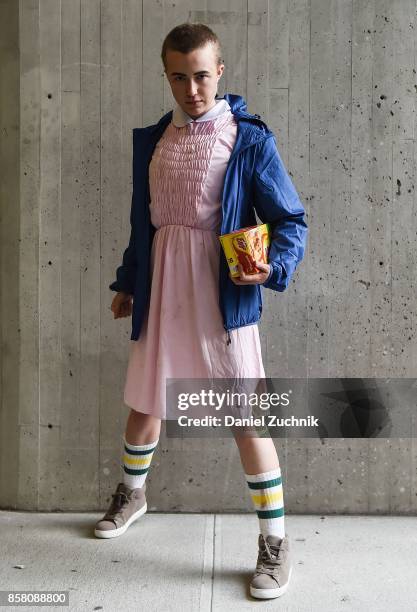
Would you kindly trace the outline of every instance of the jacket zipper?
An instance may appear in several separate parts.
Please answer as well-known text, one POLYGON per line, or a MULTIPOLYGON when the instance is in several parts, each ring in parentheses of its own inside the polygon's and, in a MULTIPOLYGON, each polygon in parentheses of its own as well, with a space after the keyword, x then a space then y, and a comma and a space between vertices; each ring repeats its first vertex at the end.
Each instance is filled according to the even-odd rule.
MULTIPOLYGON (((223 231, 224 215, 224 196, 226 181, 226 176, 230 168, 231 162, 234 158, 247 148, 256 144, 264 139, 260 139, 242 147, 236 151, 232 151, 232 154, 229 159, 227 165, 225 174, 225 178, 223 182, 223 186, 221 200, 221 205, 222 217, 220 235, 223 231)), ((231 338, 229 330, 224 326, 226 333, 226 346, 229 346, 231 343, 231 338)), ((265 139, 273 136, 272 134, 267 135, 265 139)))
POLYGON ((226 179, 227 175, 230 170, 231 162, 246 149, 259 143, 269 138, 274 136, 273 134, 269 134, 262 138, 258 139, 251 143, 245 145, 237 150, 233 150, 231 155, 228 161, 226 168, 221 197, 221 207, 222 215, 220 233, 221 234, 223 233, 224 213, 224 197, 225 193, 226 179))

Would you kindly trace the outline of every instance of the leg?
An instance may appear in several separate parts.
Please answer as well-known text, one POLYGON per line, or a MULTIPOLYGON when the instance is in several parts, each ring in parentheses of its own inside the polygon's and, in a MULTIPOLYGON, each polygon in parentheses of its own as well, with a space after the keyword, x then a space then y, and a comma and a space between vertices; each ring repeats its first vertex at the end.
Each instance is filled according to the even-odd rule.
POLYGON ((291 575, 291 565, 288 538, 285 533, 283 497, 280 466, 274 443, 271 438, 258 438, 252 431, 252 435, 246 435, 241 431, 232 431, 239 449, 241 460, 251 495, 259 520, 260 534, 258 538, 258 545, 259 549, 256 569, 250 585, 251 595, 259 599, 266 599, 278 597, 286 591, 291 575))
POLYGON ((249 433, 237 428, 232 429, 240 454, 241 461, 254 506, 258 516, 260 531, 265 538, 270 534, 281 538, 285 536, 283 493, 280 466, 274 443, 270 437, 262 438, 257 437, 255 432, 249 433))
POLYGON ((112 496, 111 504, 103 519, 97 522, 94 533, 98 538, 112 538, 123 534, 129 526, 147 511, 147 505, 145 493, 146 487, 146 478, 154 451, 158 443, 161 423, 160 419, 132 410, 128 417, 125 434, 123 438, 123 481, 118 484, 116 491, 112 496))
POLYGON ((271 438, 259 438, 255 436, 249 436, 235 432, 234 433, 235 440, 238 447, 243 468, 246 474, 258 474, 280 468, 279 462, 275 446, 271 438))
POLYGON ((132 445, 141 445, 148 444, 159 438, 161 426, 161 419, 131 409, 127 422, 125 436, 127 442, 132 445))
POLYGON ((125 485, 132 489, 142 487, 145 482, 155 448, 158 444, 161 426, 161 419, 131 409, 127 422, 124 443, 123 469, 124 473, 123 479, 125 485))

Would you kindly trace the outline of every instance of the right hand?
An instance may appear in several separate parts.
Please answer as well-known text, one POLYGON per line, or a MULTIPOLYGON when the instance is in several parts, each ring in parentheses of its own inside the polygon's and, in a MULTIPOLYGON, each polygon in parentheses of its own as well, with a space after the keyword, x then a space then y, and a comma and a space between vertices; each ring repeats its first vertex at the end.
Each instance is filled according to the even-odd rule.
POLYGON ((122 292, 118 292, 115 296, 113 300, 111 305, 111 309, 114 315, 114 319, 131 316, 132 312, 133 295, 122 292))

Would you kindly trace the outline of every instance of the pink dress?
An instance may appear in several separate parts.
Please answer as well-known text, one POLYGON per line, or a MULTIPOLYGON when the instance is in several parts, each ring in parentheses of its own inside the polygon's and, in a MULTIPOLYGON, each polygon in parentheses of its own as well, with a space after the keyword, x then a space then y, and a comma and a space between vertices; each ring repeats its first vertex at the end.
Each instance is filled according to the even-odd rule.
POLYGON ((221 197, 225 172, 237 135, 237 125, 227 101, 223 100, 221 106, 212 109, 194 121, 181 111, 175 115, 157 144, 149 167, 150 207, 152 225, 157 228, 151 249, 151 294, 149 307, 138 341, 131 341, 124 394, 124 403, 134 410, 167 420, 165 401, 166 391, 166 378, 265 378, 257 323, 230 331, 231 343, 227 344, 227 338, 219 305, 219 272, 221 212, 221 197), (181 121, 181 116, 188 118, 188 122, 181 121))

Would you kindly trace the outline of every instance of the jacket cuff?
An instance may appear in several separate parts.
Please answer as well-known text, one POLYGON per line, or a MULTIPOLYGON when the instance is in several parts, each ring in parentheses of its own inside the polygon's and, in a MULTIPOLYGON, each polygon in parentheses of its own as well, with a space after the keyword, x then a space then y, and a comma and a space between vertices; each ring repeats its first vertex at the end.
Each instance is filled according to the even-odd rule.
POLYGON ((271 262, 267 262, 270 264, 270 268, 268 277, 267 278, 262 284, 264 287, 269 280, 270 280, 273 273, 273 267, 271 262))
POLYGON ((123 292, 130 295, 133 295, 134 293, 130 288, 126 287, 121 287, 118 282, 119 281, 115 281, 109 285, 109 289, 112 291, 119 292, 123 292))
POLYGON ((269 288, 276 291, 284 291, 286 287, 285 278, 286 276, 284 267, 279 263, 274 261, 270 261, 271 269, 270 275, 266 281, 262 284, 265 288, 269 288))

